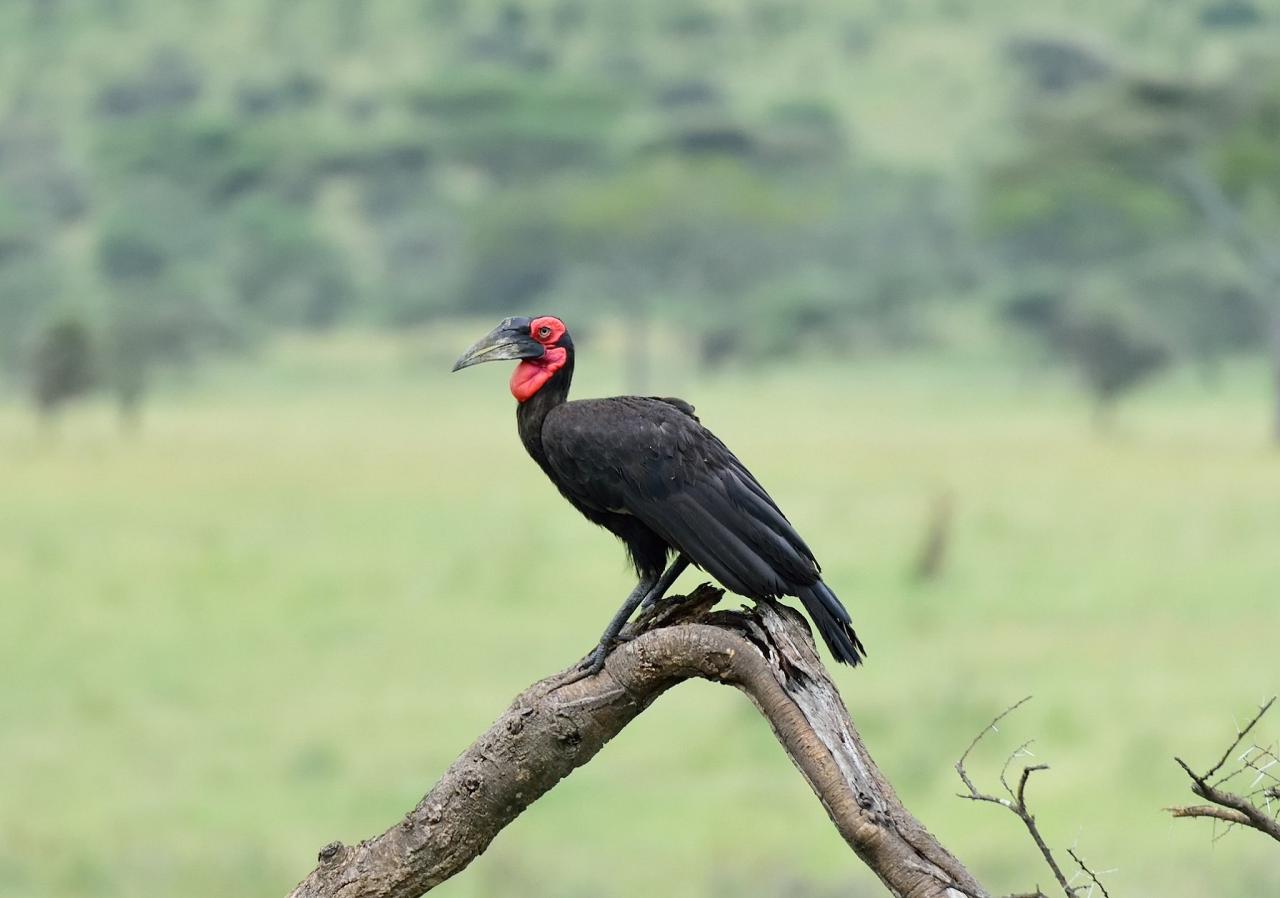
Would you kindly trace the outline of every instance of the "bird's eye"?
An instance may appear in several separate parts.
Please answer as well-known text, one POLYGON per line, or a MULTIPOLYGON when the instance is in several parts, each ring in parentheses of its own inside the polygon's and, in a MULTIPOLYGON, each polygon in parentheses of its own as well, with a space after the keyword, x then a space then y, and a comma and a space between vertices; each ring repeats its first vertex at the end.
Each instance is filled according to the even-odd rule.
POLYGON ((548 326, 544 325, 539 328, 537 332, 538 337, 545 339, 550 337, 552 333, 552 329, 548 326))

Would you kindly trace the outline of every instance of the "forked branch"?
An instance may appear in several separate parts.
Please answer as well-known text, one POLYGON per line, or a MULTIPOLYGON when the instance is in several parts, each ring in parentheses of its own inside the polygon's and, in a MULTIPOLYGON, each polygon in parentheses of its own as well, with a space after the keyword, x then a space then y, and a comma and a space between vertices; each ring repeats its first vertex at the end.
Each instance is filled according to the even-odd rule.
MULTIPOLYGON (((998 732, 999 722, 1030 700, 1029 695, 1001 712, 973 740, 955 765, 958 774, 967 791, 959 796, 969 800, 994 804, 1007 809, 1021 820, 1067 898, 1076 898, 1082 892, 1090 892, 1096 887, 1104 898, 1109 898, 1105 888, 1094 873, 1080 859, 1072 848, 1068 852, 1079 868, 1079 873, 1068 879, 1043 836, 1027 802, 1026 794, 1031 775, 1049 769, 1047 764, 1025 765, 1019 775, 1016 786, 1011 786, 1008 777, 1009 769, 1019 757, 1032 757, 1030 750, 1031 741, 1024 742, 1009 755, 1000 771, 999 780, 1008 798, 979 791, 965 766, 968 757, 989 732, 998 732), (1072 882, 1081 875, 1088 877, 1085 885, 1073 886, 1072 882)), ((1034 891, 1009 898, 1048 898, 1038 886, 1034 891)))
POLYGON ((335 842, 321 850, 318 867, 291 893, 291 898, 415 898, 457 874, 485 850, 497 833, 570 772, 585 763, 667 689, 687 679, 698 677, 731 685, 746 694, 769 723, 785 751, 812 788, 843 838, 895 896, 906 898, 988 898, 987 893, 947 850, 904 808, 866 750, 835 687, 822 667, 803 617, 784 605, 767 601, 746 612, 712 611, 722 593, 704 586, 685 599, 667 601, 623 632, 631 638, 612 652, 602 673, 562 686, 562 673, 533 684, 454 764, 406 817, 381 835, 351 847, 335 842))
POLYGON ((1248 748, 1241 750, 1243 744, 1278 699, 1274 697, 1262 705, 1244 728, 1238 728, 1235 738, 1215 764, 1206 773, 1198 774, 1181 758, 1174 758, 1191 780, 1191 792, 1211 803, 1207 805, 1180 806, 1167 809, 1176 818, 1205 818, 1228 823, 1228 830, 1237 825, 1252 828, 1280 842, 1280 744, 1264 746, 1252 739, 1248 748), (1239 784, 1233 789, 1224 788, 1229 784, 1239 784))

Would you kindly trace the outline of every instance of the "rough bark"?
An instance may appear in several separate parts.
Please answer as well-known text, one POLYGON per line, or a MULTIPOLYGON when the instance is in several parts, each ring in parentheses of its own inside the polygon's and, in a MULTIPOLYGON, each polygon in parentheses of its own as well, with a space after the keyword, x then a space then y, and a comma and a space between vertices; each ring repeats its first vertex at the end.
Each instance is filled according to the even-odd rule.
POLYGON ((497 833, 567 774, 582 765, 666 690, 686 679, 698 677, 731 685, 745 693, 768 721, 784 750, 810 785, 843 838, 898 898, 987 898, 987 893, 902 805, 868 753, 836 689, 823 668, 804 620, 791 608, 770 601, 744 612, 711 611, 721 592, 704 586, 685 600, 669 600, 623 633, 631 638, 612 653, 602 673, 559 688, 563 673, 535 683, 463 754, 403 820, 379 836, 351 847, 334 842, 321 850, 318 865, 289 898, 413 898, 457 874, 485 850, 497 833))

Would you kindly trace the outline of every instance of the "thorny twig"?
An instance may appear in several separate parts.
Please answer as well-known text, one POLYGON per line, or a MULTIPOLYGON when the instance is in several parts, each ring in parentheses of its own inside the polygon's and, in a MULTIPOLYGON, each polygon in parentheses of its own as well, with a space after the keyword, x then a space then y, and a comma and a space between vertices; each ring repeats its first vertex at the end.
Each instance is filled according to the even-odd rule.
MULTIPOLYGON (((997 715, 973 740, 957 762, 955 768, 968 793, 958 796, 970 800, 995 804, 1008 809, 1022 821, 1056 879, 1068 898, 1076 898, 1083 890, 1092 893, 1094 886, 1100 889, 1104 898, 1109 898, 1100 881, 1080 860, 1072 849, 1068 852, 1091 881, 1087 886, 1072 886, 1044 839, 1026 801, 1026 788, 1033 773, 1050 769, 1046 763, 1024 766, 1015 788, 1009 784, 1007 773, 1016 758, 1033 756, 1029 749, 1031 741, 1024 742, 1006 759, 998 779, 1009 797, 1003 798, 979 791, 964 766, 968 756, 989 732, 998 732, 997 725, 1007 716, 1031 699, 1027 696, 997 715)), ((1038 886, 1034 891, 1010 898, 1048 898, 1038 886)))
POLYGON ((1191 780, 1191 792, 1211 803, 1206 805, 1172 807, 1167 810, 1176 818, 1190 817, 1214 819, 1228 823, 1227 831, 1238 825, 1250 827, 1280 842, 1280 746, 1273 745, 1266 747, 1253 743, 1235 758, 1239 765, 1226 774, 1218 775, 1262 718, 1278 700, 1272 696, 1243 728, 1238 727, 1236 736, 1216 764, 1204 774, 1196 774, 1182 758, 1174 758, 1191 780), (1248 772, 1255 774, 1242 791, 1231 791, 1222 787, 1248 772))
POLYGON ((1097 887, 1103 898, 1110 898, 1109 894, 1096 873, 1089 868, 1079 856, 1074 849, 1068 849, 1068 853, 1079 867, 1081 872, 1089 877, 1090 884, 1089 889, 1089 894, 1092 894, 1093 887, 1097 887))

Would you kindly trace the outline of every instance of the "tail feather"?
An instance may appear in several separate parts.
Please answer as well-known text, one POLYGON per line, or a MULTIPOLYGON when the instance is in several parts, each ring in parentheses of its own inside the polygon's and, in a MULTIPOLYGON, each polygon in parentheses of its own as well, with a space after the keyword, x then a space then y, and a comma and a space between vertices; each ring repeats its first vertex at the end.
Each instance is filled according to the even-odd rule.
POLYGON ((851 625, 850 615, 835 595, 820 579, 812 585, 799 590, 798 595, 834 658, 839 662, 854 666, 860 664, 866 652, 851 625))

